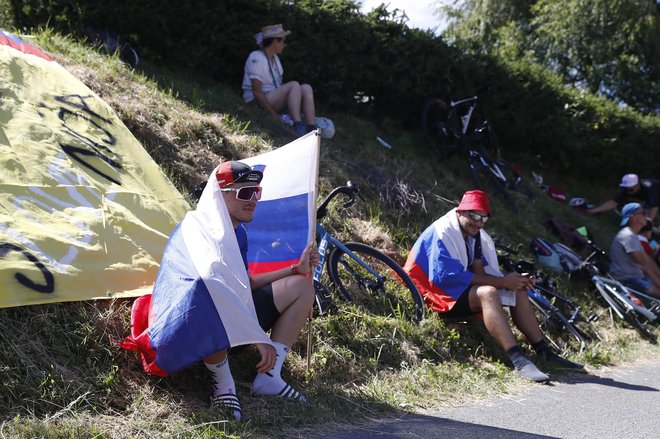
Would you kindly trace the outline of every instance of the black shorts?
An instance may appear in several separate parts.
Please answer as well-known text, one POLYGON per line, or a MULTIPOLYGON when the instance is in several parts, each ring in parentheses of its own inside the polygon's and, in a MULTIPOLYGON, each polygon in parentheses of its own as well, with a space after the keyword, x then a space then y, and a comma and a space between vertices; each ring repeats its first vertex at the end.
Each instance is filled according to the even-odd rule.
POLYGON ((469 305, 469 292, 473 285, 470 285, 460 296, 452 308, 448 311, 442 314, 442 316, 451 317, 465 317, 474 315, 480 313, 472 310, 469 305))
MULTIPOLYGON (((272 284, 270 283, 252 291, 252 295, 259 324, 262 329, 267 332, 271 329, 279 317, 280 313, 275 306, 273 297, 272 284)), ((230 349, 230 353, 237 354, 244 352, 242 351, 250 345, 239 345, 230 349)))
POLYGON ((277 309, 274 303, 272 284, 270 283, 259 288, 252 290, 252 296, 259 323, 262 329, 267 332, 271 329, 281 314, 277 309))

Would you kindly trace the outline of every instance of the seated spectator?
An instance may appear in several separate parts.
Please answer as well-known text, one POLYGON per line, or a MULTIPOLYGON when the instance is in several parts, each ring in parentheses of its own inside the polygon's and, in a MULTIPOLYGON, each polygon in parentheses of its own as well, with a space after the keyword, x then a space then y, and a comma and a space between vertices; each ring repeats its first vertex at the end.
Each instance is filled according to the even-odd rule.
POLYGON ((660 269, 651 257, 647 255, 637 235, 648 222, 641 204, 637 203, 627 203, 622 210, 623 217, 620 224, 621 228, 614 238, 611 245, 610 254, 611 262, 609 274, 624 284, 644 293, 660 298, 660 269))
POLYGON ((620 185, 620 192, 612 199, 606 201, 600 205, 587 210, 587 213, 592 214, 598 213, 613 209, 633 200, 641 201, 646 211, 646 216, 653 221, 657 215, 660 204, 660 180, 652 179, 639 179, 638 174, 627 174, 622 177, 620 185))
POLYGON ((476 190, 465 192, 459 206, 437 220, 422 233, 411 250, 404 268, 414 281, 432 310, 451 317, 462 317, 482 313, 486 329, 506 352, 520 376, 533 381, 542 382, 550 380, 521 350, 512 332, 504 306, 511 306, 511 315, 516 326, 525 336, 539 357, 562 367, 582 369, 582 365, 563 359, 554 352, 545 341, 527 295, 527 290, 534 285, 534 277, 513 273, 503 276, 500 271, 493 241, 482 227, 492 217, 489 201, 485 192, 476 190))
POLYGON ((654 256, 654 250, 653 245, 657 243, 651 241, 653 229, 653 224, 651 220, 647 218, 646 224, 639 230, 638 237, 646 254, 653 258, 654 256))
POLYGON ((316 129, 315 120, 315 107, 313 89, 309 84, 301 84, 296 81, 283 82, 283 75, 284 71, 278 55, 282 53, 286 45, 285 38, 292 32, 284 30, 281 24, 264 27, 255 37, 260 49, 251 52, 245 64, 242 88, 245 102, 257 104, 275 118, 279 119, 280 113, 287 112, 293 121, 296 132, 301 135, 316 129), (301 120, 304 113, 305 123, 301 120))

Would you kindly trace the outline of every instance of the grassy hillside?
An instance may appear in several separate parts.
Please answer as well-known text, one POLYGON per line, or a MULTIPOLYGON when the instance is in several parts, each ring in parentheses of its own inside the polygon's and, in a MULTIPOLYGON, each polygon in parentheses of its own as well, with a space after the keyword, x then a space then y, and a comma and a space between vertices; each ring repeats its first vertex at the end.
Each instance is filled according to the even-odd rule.
MULTIPOLYGON (((397 319, 371 316, 349 308, 314 320, 314 352, 309 373, 305 372, 305 331, 286 365, 286 378, 312 401, 309 406, 250 397, 249 388, 257 355, 251 351, 231 359, 244 413, 243 422, 229 422, 206 410, 207 376, 203 366, 196 366, 170 378, 146 376, 135 356, 115 346, 129 331, 130 301, 119 300, 35 306, 0 310, 0 379, 4 387, 0 400, 1 433, 9 437, 138 437, 197 436, 215 437, 304 436, 306 429, 328 428, 328 421, 351 422, 396 411, 432 409, 490 395, 514 391, 524 384, 509 369, 503 352, 489 340, 481 323, 445 321, 432 314, 418 326, 397 319)), ((243 158, 279 147, 292 139, 293 134, 255 109, 243 105, 237 88, 228 88, 186 71, 165 71, 149 63, 136 73, 114 58, 104 57, 80 42, 44 31, 33 40, 116 109, 122 119, 184 194, 188 194, 222 160, 243 158)), ((445 161, 426 148, 415 126, 402 126, 389 119, 377 124, 342 114, 326 114, 335 120, 338 135, 330 141, 323 141, 319 184, 321 195, 349 179, 360 185, 366 201, 346 210, 333 206, 327 224, 339 237, 373 244, 402 262, 420 230, 446 212, 470 185, 466 163, 459 157, 445 161), (378 135, 394 146, 387 150, 376 141, 378 135)), ((600 243, 607 243, 615 229, 615 215, 588 219, 540 194, 536 206, 524 205, 514 215, 496 200, 490 230, 510 244, 525 243, 532 237, 547 235, 541 223, 555 215, 577 224, 588 224, 600 243)), ((598 326, 609 338, 582 353, 568 352, 570 357, 596 367, 642 354, 649 345, 641 344, 636 334, 612 322, 582 285, 561 281, 562 288, 586 306, 602 314, 598 326)), ((609 195, 609 189, 590 185, 574 177, 553 174, 552 164, 522 163, 526 170, 541 169, 547 181, 565 187, 570 195, 599 200, 609 195)), ((322 102, 318 112, 326 116, 322 102)))

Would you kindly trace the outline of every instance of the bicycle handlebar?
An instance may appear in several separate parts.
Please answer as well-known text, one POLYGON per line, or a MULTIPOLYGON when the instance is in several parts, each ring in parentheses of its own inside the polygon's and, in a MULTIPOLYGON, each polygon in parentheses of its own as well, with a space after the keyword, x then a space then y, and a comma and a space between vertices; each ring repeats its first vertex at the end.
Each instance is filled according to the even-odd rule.
POLYGON ((361 195, 357 186, 350 181, 347 181, 346 185, 337 187, 332 190, 319 206, 317 209, 317 221, 324 217, 327 213, 327 207, 330 201, 338 195, 343 194, 348 197, 349 197, 348 201, 343 203, 343 207, 347 208, 353 205, 355 202, 356 197, 358 197, 363 201, 365 201, 361 195))

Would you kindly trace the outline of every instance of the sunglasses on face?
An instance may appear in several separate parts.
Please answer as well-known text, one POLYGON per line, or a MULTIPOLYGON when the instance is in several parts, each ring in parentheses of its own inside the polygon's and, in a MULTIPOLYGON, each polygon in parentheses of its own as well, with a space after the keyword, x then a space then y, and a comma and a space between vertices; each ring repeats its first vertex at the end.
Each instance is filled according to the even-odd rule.
POLYGON ((489 220, 489 215, 482 215, 472 211, 468 211, 467 214, 471 220, 480 222, 484 224, 489 220))
POLYGON ((260 186, 244 186, 239 188, 221 188, 220 190, 224 192, 235 192, 236 200, 246 201, 250 201, 254 197, 259 201, 261 197, 262 187, 260 186))

